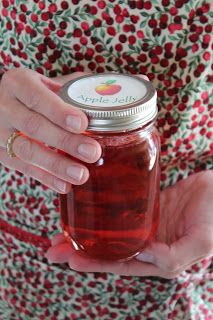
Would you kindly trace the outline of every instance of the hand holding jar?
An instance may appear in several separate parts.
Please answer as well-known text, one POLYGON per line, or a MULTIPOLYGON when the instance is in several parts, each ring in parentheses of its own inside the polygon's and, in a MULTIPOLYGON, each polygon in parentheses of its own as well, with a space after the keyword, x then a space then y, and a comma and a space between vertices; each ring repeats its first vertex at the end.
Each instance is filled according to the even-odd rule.
MULTIPOLYGON (((93 139, 80 134, 88 127, 88 120, 86 116, 82 111, 66 104, 57 94, 62 85, 56 80, 50 79, 34 71, 22 68, 18 68, 13 70, 8 71, 4 74, 0 83, 0 163, 9 168, 15 169, 23 173, 36 179, 57 192, 64 193, 68 192, 71 188, 71 184, 79 184, 83 183, 88 179, 89 175, 88 168, 83 164, 97 161, 101 153, 101 146, 93 139), (6 146, 9 145, 10 137, 14 136, 14 132, 16 137, 12 144, 13 157, 9 156, 6 146), (72 160, 56 152, 54 148, 59 148, 68 154, 74 157, 72 160), (81 160, 81 163, 77 163, 76 159, 81 160)), ((69 79, 79 76, 79 72, 69 76, 69 79)))
POLYGON ((168 279, 174 278, 184 271, 189 269, 194 264, 213 255, 213 235, 212 231, 213 225, 213 200, 212 196, 213 182, 213 171, 204 171, 206 172, 196 173, 161 192, 161 215, 159 230, 155 241, 139 255, 135 258, 125 262, 109 261, 90 259, 79 254, 67 243, 63 234, 56 235, 52 241, 52 247, 49 249, 48 256, 51 262, 57 263, 68 262, 71 268, 80 272, 107 272, 120 275, 133 276, 156 276, 168 279))

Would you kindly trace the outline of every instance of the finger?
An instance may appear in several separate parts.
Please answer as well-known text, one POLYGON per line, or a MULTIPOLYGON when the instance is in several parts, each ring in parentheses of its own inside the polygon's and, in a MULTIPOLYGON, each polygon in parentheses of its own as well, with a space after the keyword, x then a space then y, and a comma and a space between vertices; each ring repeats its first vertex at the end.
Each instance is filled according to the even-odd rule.
POLYGON ((48 249, 47 254, 46 252, 46 257, 50 263, 64 263, 68 262, 71 252, 71 250, 75 250, 70 248, 72 247, 67 243, 60 243, 48 249))
POLYGON ((79 254, 74 251, 70 253, 69 261, 68 261, 70 268, 76 270, 80 272, 104 272, 111 273, 119 275, 132 276, 162 276, 160 269, 155 266, 151 264, 145 263, 140 262, 134 259, 130 261, 125 262, 107 261, 102 260, 90 259, 79 254))
POLYGON ((0 163, 1 163, 6 167, 17 170, 25 175, 33 178, 50 188, 55 191, 59 193, 65 194, 71 191, 71 185, 65 181, 62 180, 32 165, 27 164, 17 158, 10 158, 5 151, 4 151, 0 149, 0 163))
POLYGON ((35 166, 41 169, 46 171, 52 175, 54 175, 59 178, 73 184, 78 185, 85 183, 88 179, 89 175, 89 171, 86 167, 79 163, 77 163, 70 159, 48 148, 41 144, 39 144, 24 136, 20 136, 15 139, 13 146, 13 150, 17 157, 27 163, 35 166))
POLYGON ((187 234, 183 237, 176 241, 171 245, 171 255, 174 261, 176 256, 175 264, 180 267, 184 264, 190 266, 199 261, 213 254, 213 242, 212 231, 211 226, 207 225, 206 228, 206 233, 203 228, 202 232, 196 229, 196 230, 192 227, 189 234, 187 234))
MULTIPOLYGON (((51 90, 49 90, 49 87, 54 87, 54 81, 50 80, 46 77, 34 71, 21 68, 11 70, 4 74, 2 81, 3 90, 7 90, 9 96, 19 100, 22 103, 32 110, 43 115, 54 123, 61 127, 67 130, 72 132, 79 133, 85 131, 88 125, 88 120, 85 114, 79 109, 74 107, 69 104, 65 103, 58 95, 51 90)), ((59 88, 59 84, 55 83, 55 89, 59 88)))
POLYGON ((163 271, 168 272, 174 272, 178 270, 180 268, 175 264, 176 260, 176 257, 173 257, 173 253, 172 252, 171 247, 164 243, 159 243, 155 242, 157 243, 153 243, 136 257, 137 260, 144 262, 152 263, 158 267, 163 271))
MULTIPOLYGON (((170 279, 175 277, 177 275, 170 272, 164 272, 152 264, 140 262, 133 259, 127 262, 105 261, 93 259, 84 256, 79 254, 71 244, 63 242, 55 245, 48 250, 46 256, 50 263, 63 263, 68 262, 71 269, 75 270, 79 272, 104 272, 111 273, 119 275, 132 276, 156 276, 165 278, 170 279)), ((64 240, 60 238, 56 240, 64 240)))
POLYGON ((196 237, 192 237, 191 235, 186 235, 173 243, 169 246, 164 243, 153 243, 150 247, 146 249, 140 254, 136 258, 137 260, 145 262, 149 262, 157 266, 163 273, 167 272, 176 273, 180 273, 187 269, 195 263, 200 261, 204 258, 210 256, 210 245, 207 240, 205 244, 204 244, 203 240, 196 241, 196 237))
POLYGON ((13 102, 13 105, 4 108, 3 112, 5 116, 10 122, 11 126, 22 132, 33 139, 41 141, 48 145, 64 151, 65 152, 85 162, 92 163, 98 160, 101 154, 101 148, 98 142, 91 138, 83 135, 75 134, 66 131, 60 128, 44 117, 42 115, 28 109, 22 104, 19 102, 13 102))
POLYGON ((151 264, 147 263, 140 262, 136 260, 133 260, 126 262, 102 261, 102 260, 89 259, 77 254, 78 253, 73 253, 69 259, 69 264, 70 268, 80 272, 101 272, 112 273, 117 275, 134 276, 139 276, 143 277, 148 276, 154 276, 166 278, 172 278, 176 276, 171 273, 165 273, 155 266, 151 264))
POLYGON ((57 234, 52 238, 51 242, 52 246, 56 246, 57 244, 61 244, 67 241, 66 240, 66 239, 63 233, 59 233, 61 234, 57 234))

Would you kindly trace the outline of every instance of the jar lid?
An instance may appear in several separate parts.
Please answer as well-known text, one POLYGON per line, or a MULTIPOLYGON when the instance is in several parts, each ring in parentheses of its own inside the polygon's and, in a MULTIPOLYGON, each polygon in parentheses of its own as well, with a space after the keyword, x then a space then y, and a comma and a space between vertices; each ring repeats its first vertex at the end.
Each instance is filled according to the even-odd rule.
POLYGON ((89 125, 87 130, 92 131, 123 131, 136 129, 146 124, 155 118, 157 114, 157 104, 156 106, 157 95, 156 91, 151 83, 139 77, 127 74, 107 73, 86 75, 67 82, 60 90, 60 97, 66 102, 81 109, 89 117, 89 125))

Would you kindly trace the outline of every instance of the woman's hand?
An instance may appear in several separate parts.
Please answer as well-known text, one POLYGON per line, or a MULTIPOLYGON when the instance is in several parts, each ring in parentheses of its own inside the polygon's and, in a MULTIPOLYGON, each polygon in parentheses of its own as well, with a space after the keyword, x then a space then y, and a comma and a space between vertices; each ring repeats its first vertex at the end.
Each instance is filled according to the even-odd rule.
MULTIPOLYGON (((82 164, 58 153, 45 145, 59 149, 65 152, 75 158, 87 163, 92 163, 98 160, 101 154, 101 147, 95 140, 80 134, 85 131, 88 125, 88 120, 85 114, 76 108, 64 102, 57 94, 63 82, 63 77, 60 77, 59 81, 52 80, 31 70, 19 68, 5 72, 0 83, 0 162, 7 167, 17 170, 36 179, 51 188, 60 193, 65 193, 69 192, 72 184, 79 185, 85 183, 89 176, 88 169, 82 164), (7 154, 5 148, 7 140, 15 128, 24 134, 16 138, 13 145, 13 150, 18 158, 10 158, 7 154)), ((83 73, 74 73, 74 74, 64 77, 65 82, 77 77, 83 73)))
POLYGON ((70 267, 78 271, 93 272, 108 272, 121 275, 144 276, 157 276, 170 279, 175 277, 195 263, 213 254, 213 199, 212 195, 213 185, 213 171, 207 171, 200 173, 194 174, 188 178, 179 182, 173 186, 166 189, 161 193, 161 221, 156 242, 152 243, 145 251, 130 261, 126 262, 109 262, 99 261, 80 256, 66 241, 62 234, 55 236, 52 242, 52 247, 48 250, 47 257, 51 262, 68 262, 70 267))

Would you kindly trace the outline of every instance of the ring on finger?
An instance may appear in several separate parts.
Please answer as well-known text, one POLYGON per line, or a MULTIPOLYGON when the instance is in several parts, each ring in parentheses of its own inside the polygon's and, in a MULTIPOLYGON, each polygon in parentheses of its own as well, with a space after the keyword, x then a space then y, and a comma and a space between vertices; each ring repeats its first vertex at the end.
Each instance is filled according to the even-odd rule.
POLYGON ((16 130, 14 130, 7 140, 6 145, 6 150, 8 155, 12 158, 16 157, 16 155, 13 150, 13 144, 16 138, 22 135, 22 133, 20 131, 16 130))

